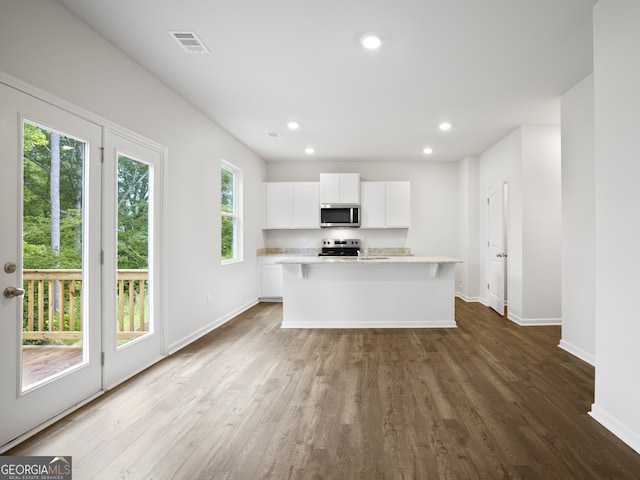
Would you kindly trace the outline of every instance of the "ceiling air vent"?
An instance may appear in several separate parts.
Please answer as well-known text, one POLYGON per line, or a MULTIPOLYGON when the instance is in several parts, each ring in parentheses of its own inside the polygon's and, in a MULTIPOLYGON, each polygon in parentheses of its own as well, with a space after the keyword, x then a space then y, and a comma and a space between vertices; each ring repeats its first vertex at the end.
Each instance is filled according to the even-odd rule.
POLYGON ((195 32, 183 31, 170 31, 169 33, 182 47, 186 52, 191 53, 209 53, 209 50, 200 39, 195 32))
POLYGON ((267 132, 267 136, 273 139, 279 139, 280 137, 280 135, 276 132, 267 132))

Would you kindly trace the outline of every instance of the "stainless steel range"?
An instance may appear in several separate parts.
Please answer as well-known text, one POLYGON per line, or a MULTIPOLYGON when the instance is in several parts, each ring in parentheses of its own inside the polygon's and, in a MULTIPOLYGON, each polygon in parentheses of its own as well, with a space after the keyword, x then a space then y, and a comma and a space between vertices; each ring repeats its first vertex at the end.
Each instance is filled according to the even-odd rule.
POLYGON ((360 243, 359 239, 323 239, 321 252, 318 256, 357 256, 360 248, 360 243))

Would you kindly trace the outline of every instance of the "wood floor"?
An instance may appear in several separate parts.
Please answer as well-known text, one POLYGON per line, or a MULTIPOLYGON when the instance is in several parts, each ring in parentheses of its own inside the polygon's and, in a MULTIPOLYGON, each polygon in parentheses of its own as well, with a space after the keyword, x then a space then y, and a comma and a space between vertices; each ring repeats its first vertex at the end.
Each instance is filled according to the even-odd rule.
POLYGON ((593 400, 594 369, 558 348, 560 327, 519 327, 480 305, 456 302, 457 329, 361 330, 280 330, 281 304, 261 303, 233 321, 158 364, 12 450, 10 455, 72 455, 75 479, 342 479, 640 479, 640 456, 587 415, 593 400))

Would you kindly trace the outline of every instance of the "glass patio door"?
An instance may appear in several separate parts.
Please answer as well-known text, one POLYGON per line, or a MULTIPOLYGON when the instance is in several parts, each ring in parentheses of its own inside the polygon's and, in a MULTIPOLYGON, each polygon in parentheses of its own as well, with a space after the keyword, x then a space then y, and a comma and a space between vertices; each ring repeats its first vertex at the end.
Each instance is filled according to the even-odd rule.
POLYGON ((0 83, 0 167, 2 183, 0 191, 2 233, 0 237, 0 377, 0 447, 96 394, 102 390, 101 347, 101 271, 100 260, 101 238, 101 161, 102 127, 6 85, 0 83))
POLYGON ((163 150, 146 141, 108 130, 105 136, 103 179, 103 231, 104 253, 103 285, 104 293, 103 349, 105 358, 103 374, 105 390, 110 388, 159 360, 163 352, 160 287, 160 250, 161 224, 160 220, 163 170, 163 150))

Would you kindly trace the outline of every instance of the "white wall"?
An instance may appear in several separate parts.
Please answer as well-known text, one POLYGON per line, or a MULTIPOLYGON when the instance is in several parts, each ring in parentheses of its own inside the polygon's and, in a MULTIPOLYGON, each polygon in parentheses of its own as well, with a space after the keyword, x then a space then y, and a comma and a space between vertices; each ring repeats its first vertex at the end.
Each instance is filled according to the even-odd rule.
POLYGON ((561 104, 562 132, 562 336, 560 347, 593 365, 595 364, 595 288, 596 282, 595 259, 595 162, 594 139, 594 77, 590 75, 562 96, 561 104))
POLYGON ((459 162, 459 211, 458 215, 459 225, 459 258, 464 261, 456 267, 456 294, 466 301, 480 301, 479 290, 479 265, 478 250, 479 208, 478 175, 479 157, 466 157, 459 162))
POLYGON ((257 300, 256 280, 256 249, 263 246, 258 208, 260 184, 265 174, 264 162, 188 103, 102 38, 53 0, 30 2, 0 1, 0 70, 62 99, 168 147, 168 160, 165 222, 167 235, 165 269, 168 290, 165 294, 168 307, 168 343, 173 350, 257 300), (220 158, 242 167, 245 175, 245 263, 221 267, 220 262, 219 208, 220 158), (212 305, 207 305, 206 296, 212 293, 212 305))
POLYGON ((640 247, 640 187, 640 66, 637 47, 640 43, 640 3, 635 0, 601 0, 594 8, 594 81, 595 109, 596 246, 596 359, 595 400, 590 414, 640 453, 640 318, 637 299, 640 288, 640 247))
POLYGON ((411 221, 409 229, 387 229, 383 230, 363 229, 331 229, 296 231, 277 230, 273 231, 265 231, 265 245, 271 247, 320 247, 320 239, 340 237, 361 238, 369 247, 409 247, 415 255, 442 255, 459 257, 458 214, 458 163, 436 163, 344 162, 324 163, 316 162, 272 162, 267 165, 267 181, 319 181, 319 173, 347 173, 352 172, 361 174, 361 181, 411 181, 411 221))
POLYGON ((561 208, 560 143, 560 127, 525 126, 517 129, 480 156, 479 169, 479 260, 480 296, 487 304, 487 291, 481 287, 488 282, 487 263, 487 208, 486 199, 489 186, 500 187, 505 180, 509 186, 507 241, 507 267, 508 317, 517 323, 525 325, 556 324, 561 322, 560 265, 561 208))
POLYGON ((523 287, 523 321, 527 323, 561 323, 561 158, 560 127, 526 126, 521 128, 522 134, 522 183, 523 287))

